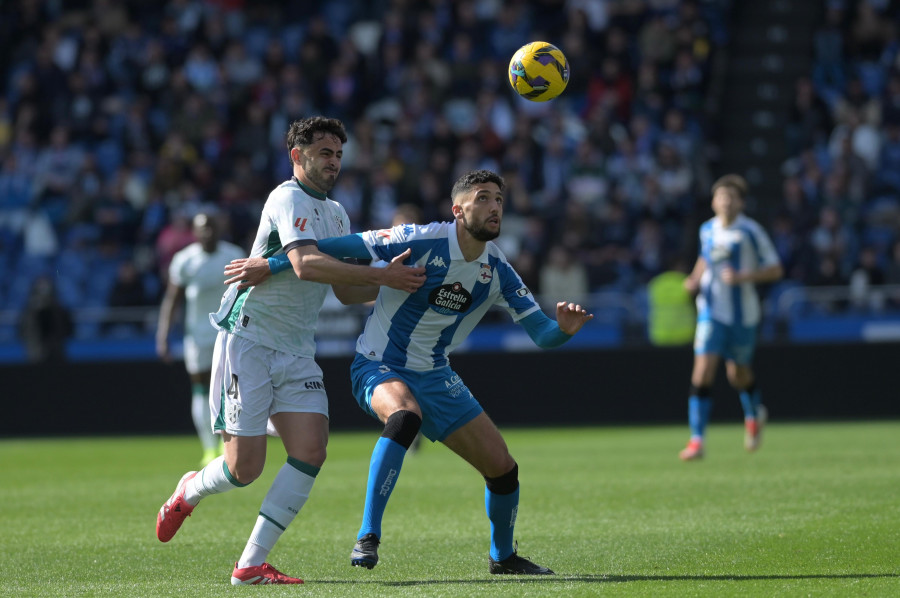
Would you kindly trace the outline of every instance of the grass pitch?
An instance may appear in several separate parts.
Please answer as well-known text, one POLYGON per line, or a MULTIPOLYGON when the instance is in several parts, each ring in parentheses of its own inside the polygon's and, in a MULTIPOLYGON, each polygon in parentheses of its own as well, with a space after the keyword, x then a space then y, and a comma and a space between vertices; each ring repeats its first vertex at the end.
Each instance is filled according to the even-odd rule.
POLYGON ((17 597, 344 596, 871 596, 900 596, 900 421, 847 423, 771 424, 758 454, 745 454, 739 425, 712 425, 707 443, 707 459, 684 464, 676 457, 686 438, 685 426, 503 430, 510 448, 520 465, 521 500, 516 533, 520 553, 557 571, 554 577, 526 578, 487 574, 488 529, 481 476, 442 446, 428 444, 407 459, 385 518, 379 565, 371 571, 348 566, 361 515, 369 455, 379 431, 333 433, 326 462, 309 502, 273 551, 269 561, 285 572, 306 579, 304 586, 231 587, 229 574, 253 525, 262 498, 285 456, 279 443, 272 439, 266 473, 251 486, 204 500, 170 544, 155 539, 155 514, 184 471, 195 468, 200 451, 192 437, 0 440, 0 595, 17 597))

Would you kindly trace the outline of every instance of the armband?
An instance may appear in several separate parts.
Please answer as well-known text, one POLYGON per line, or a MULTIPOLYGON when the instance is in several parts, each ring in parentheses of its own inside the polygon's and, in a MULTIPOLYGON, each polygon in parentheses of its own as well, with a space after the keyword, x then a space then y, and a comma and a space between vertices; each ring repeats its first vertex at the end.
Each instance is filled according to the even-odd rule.
POLYGON ((286 254, 280 254, 280 255, 267 258, 270 270, 273 275, 291 268, 292 267, 291 263, 286 254))

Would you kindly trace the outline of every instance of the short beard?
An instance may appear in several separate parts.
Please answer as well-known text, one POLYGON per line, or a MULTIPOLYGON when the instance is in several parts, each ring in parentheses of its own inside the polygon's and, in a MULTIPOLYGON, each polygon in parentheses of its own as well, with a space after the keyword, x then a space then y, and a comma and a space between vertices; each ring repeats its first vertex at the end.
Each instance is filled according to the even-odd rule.
POLYGON ((320 189, 327 194, 335 185, 337 178, 336 176, 333 180, 329 180, 323 172, 309 171, 307 175, 311 181, 320 189))
POLYGON ((498 237, 500 233, 500 228, 495 232, 489 231, 482 227, 477 229, 470 225, 464 219, 464 228, 473 238, 481 242, 485 242, 490 241, 498 237))

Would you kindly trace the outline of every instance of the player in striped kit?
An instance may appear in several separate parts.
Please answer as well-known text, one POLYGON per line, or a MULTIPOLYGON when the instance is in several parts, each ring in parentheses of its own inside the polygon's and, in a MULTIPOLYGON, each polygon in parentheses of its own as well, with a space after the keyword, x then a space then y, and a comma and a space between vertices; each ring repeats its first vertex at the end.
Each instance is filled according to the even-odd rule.
POLYGON ((262 502, 254 528, 231 574, 231 584, 298 584, 304 581, 278 571, 266 561, 277 540, 304 506, 326 456, 328 433, 328 404, 322 373, 314 359, 316 323, 330 283, 343 304, 373 300, 381 284, 413 293, 424 281, 424 269, 402 265, 408 254, 399 255, 382 269, 348 264, 318 252, 317 240, 349 233, 349 217, 341 205, 327 197, 338 176, 347 135, 340 120, 314 117, 293 122, 286 137, 294 175, 271 192, 265 203, 251 256, 283 255, 292 271, 250 289, 231 283, 211 321, 220 329, 215 349, 209 398, 214 429, 224 437, 225 453, 198 472, 186 472, 169 499, 162 506, 157 517, 157 538, 168 543, 202 498, 249 485, 261 475, 266 461, 267 432, 280 436, 288 456, 262 502))
MULTIPOLYGON (((485 478, 485 504, 491 526, 489 569, 491 574, 554 574, 517 554, 513 536, 519 497, 518 465, 509 452, 504 439, 459 375, 450 368, 449 356, 494 304, 505 309, 542 349, 563 345, 593 317, 581 306, 563 301, 556 304, 556 321, 546 316, 493 240, 499 235, 503 211, 503 179, 492 171, 480 170, 465 174, 456 181, 451 192, 453 221, 420 226, 408 225, 320 241, 320 250, 334 256, 391 260, 411 249, 411 262, 426 268, 427 282, 413 294, 382 288, 357 345, 357 353, 351 368, 353 392, 362 409, 385 424, 371 458, 363 520, 351 558, 351 565, 372 568, 377 564, 383 514, 410 445, 419 431, 428 439, 441 442, 473 466, 485 478)), ((225 272, 247 281, 257 281, 259 261, 240 260, 225 272)), ((283 257, 268 260, 273 273, 285 267, 283 257)))
POLYGON ((218 226, 211 214, 199 212, 192 220, 194 237, 198 240, 174 254, 169 269, 169 281, 160 309, 156 339, 157 354, 164 361, 171 361, 169 335, 176 308, 184 303, 184 332, 183 343, 184 363, 192 385, 191 415, 203 450, 200 467, 204 466, 221 454, 221 440, 212 432, 209 407, 209 390, 212 359, 217 332, 209 323, 209 313, 219 305, 222 296, 223 280, 222 272, 226 264, 245 256, 244 249, 219 238, 218 226))
POLYGON ((783 276, 783 269, 773 244, 760 224, 743 214, 744 202, 748 189, 746 181, 738 175, 730 174, 719 178, 712 186, 712 208, 715 216, 701 225, 699 257, 684 286, 696 296, 698 316, 694 346, 695 353, 689 401, 689 420, 691 435, 688 444, 678 455, 686 462, 704 457, 704 435, 712 407, 711 389, 719 363, 724 358, 729 382, 739 393, 745 417, 745 448, 751 452, 759 447, 766 411, 762 404, 751 365, 755 349, 757 332, 762 310, 755 285, 774 282, 783 276))

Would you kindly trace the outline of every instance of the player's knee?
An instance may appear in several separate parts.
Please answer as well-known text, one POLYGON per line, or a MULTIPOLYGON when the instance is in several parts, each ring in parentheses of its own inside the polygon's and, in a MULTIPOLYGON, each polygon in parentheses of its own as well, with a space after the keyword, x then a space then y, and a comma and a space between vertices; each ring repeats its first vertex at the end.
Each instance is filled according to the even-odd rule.
POLYGON ((298 459, 315 467, 322 468, 327 457, 327 450, 325 446, 321 446, 314 449, 310 449, 303 452, 303 456, 298 459))
POLYGON ((382 436, 400 444, 408 450, 420 430, 422 421, 420 416, 412 411, 404 410, 400 410, 389 416, 385 424, 382 436))
POLYGON ((505 495, 513 493, 519 487, 518 476, 518 466, 515 462, 512 469, 500 476, 491 478, 484 475, 487 489, 491 492, 498 495, 505 495))
POLYGON ((739 391, 747 390, 749 387, 753 385, 753 375, 748 371, 739 369, 728 374, 729 384, 735 389, 739 391))
POLYGON ((691 384, 689 391, 689 396, 705 399, 711 398, 712 394, 712 387, 707 385, 699 385, 691 384))
POLYGON ((239 460, 232 464, 225 463, 228 473, 232 479, 242 486, 248 485, 260 477, 263 470, 264 462, 260 464, 253 462, 244 460, 244 461, 239 460))

